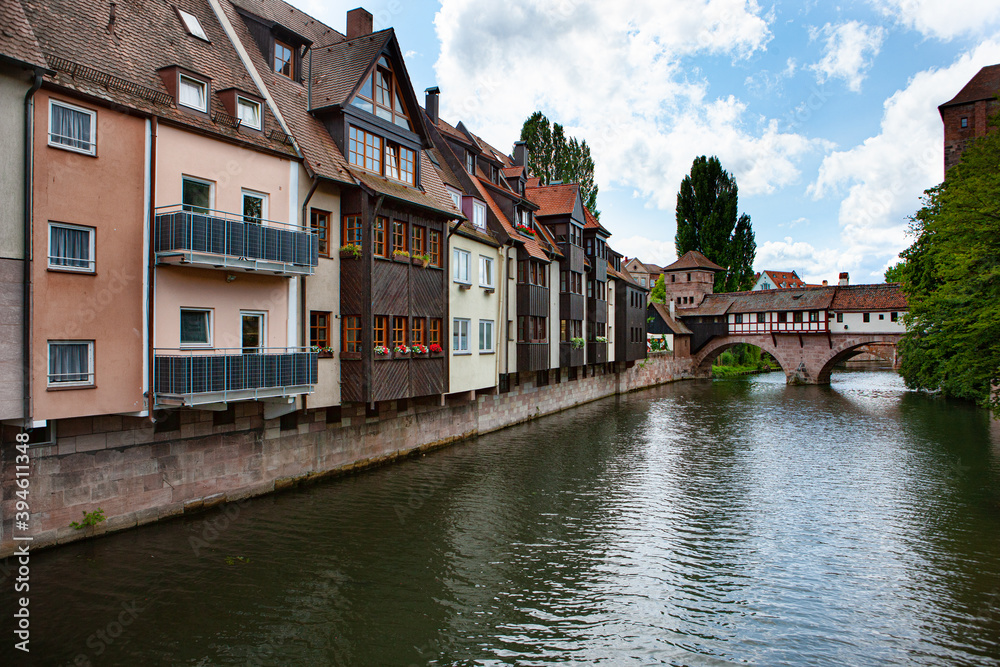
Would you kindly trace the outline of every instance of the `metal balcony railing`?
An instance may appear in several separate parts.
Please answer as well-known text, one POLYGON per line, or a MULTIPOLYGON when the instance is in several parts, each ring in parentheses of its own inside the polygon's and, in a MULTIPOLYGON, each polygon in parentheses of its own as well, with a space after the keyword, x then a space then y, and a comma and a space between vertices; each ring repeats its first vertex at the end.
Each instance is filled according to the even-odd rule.
POLYGON ((318 262, 318 238, 314 232, 297 226, 210 209, 174 205, 156 208, 154 244, 158 262, 164 264, 177 263, 244 271, 267 271, 281 274, 312 275, 318 262))
POLYGON ((317 353, 305 348, 256 348, 250 353, 238 348, 218 348, 203 350, 154 349, 154 391, 157 405, 189 405, 298 395, 311 392, 317 381, 317 353))

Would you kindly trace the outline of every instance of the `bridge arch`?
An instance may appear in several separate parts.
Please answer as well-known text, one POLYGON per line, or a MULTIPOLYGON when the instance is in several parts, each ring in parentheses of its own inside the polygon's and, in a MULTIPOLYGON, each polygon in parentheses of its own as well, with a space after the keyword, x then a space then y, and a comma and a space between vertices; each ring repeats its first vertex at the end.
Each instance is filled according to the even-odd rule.
POLYGON ((862 352, 860 348, 876 343, 882 345, 891 344, 895 347, 896 341, 889 342, 884 340, 863 340, 859 342, 845 341, 835 347, 831 352, 831 356, 824 363, 817 374, 817 382, 820 384, 828 384, 834 367, 839 364, 862 352))
POLYGON ((695 354, 694 370, 700 375, 710 376, 713 362, 723 353, 739 344, 747 344, 755 346, 767 353, 777 361, 783 371, 786 367, 778 348, 774 346, 769 336, 725 336, 711 339, 704 347, 695 354))

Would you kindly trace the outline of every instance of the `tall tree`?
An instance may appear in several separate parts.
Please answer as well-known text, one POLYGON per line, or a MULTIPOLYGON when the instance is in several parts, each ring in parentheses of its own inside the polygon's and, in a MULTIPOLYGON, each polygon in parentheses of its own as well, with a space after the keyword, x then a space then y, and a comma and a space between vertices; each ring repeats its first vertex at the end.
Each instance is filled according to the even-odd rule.
POLYGON ((657 279, 650 292, 649 300, 653 303, 657 303, 661 304, 665 303, 665 279, 662 273, 657 279))
POLYGON ((1000 175, 995 167, 1000 160, 1000 133, 992 132, 974 141, 964 152, 960 163, 949 170, 942 184, 925 192, 924 205, 911 219, 911 233, 916 240, 903 254, 900 272, 910 311, 905 318, 907 332, 900 344, 901 372, 908 386, 941 391, 945 395, 974 400, 983 405, 989 404, 995 416, 1000 416, 1000 398, 990 388, 1000 384, 1000 175))
POLYGON ((566 137, 563 126, 557 123, 553 124, 539 111, 535 111, 523 124, 520 139, 526 142, 527 154, 527 169, 530 176, 539 178, 542 185, 547 185, 555 181, 579 183, 584 204, 598 219, 601 213, 596 209, 598 187, 594 179, 594 164, 590 149, 585 140, 581 142, 574 137, 566 137))
POLYGON ((682 182, 677 197, 675 246, 678 257, 691 250, 699 251, 712 261, 725 268, 727 272, 716 274, 715 292, 729 292, 749 289, 753 284, 754 271, 752 267, 756 252, 755 238, 749 215, 738 215, 738 188, 735 178, 723 169, 717 157, 700 156, 694 160, 690 173, 682 182))

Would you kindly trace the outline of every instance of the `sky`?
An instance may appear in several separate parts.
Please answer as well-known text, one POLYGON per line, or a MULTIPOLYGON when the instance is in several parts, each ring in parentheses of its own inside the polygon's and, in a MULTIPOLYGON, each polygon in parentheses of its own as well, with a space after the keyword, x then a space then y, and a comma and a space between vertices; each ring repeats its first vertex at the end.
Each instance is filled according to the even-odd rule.
MULTIPOLYGON (((792 270, 809 283, 836 279, 842 270, 850 273, 852 283, 882 282, 884 271, 911 242, 907 219, 920 208, 922 192, 943 180, 943 127, 936 107, 952 98, 981 67, 1000 62, 1000 0, 870 0, 840 3, 811 0, 762 4, 751 0, 471 0, 374 0, 362 5, 374 15, 375 29, 394 27, 417 98, 431 85, 441 88, 441 117, 454 124, 460 121, 499 149, 510 151, 524 120, 537 109, 593 148, 602 224, 612 232, 611 247, 623 254, 661 265, 674 261, 675 205, 680 183, 699 155, 716 155, 739 184, 740 210, 750 215, 757 242, 756 270, 792 270)), ((291 0, 292 4, 343 33, 348 10, 358 6, 358 0, 291 0)))

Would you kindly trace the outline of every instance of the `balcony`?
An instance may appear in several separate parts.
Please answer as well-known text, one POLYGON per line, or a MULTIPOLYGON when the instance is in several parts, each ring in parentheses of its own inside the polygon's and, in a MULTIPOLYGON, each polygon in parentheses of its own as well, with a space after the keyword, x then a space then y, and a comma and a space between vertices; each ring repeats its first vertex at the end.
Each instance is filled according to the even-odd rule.
POLYGON ((155 403, 157 407, 178 407, 292 396, 311 393, 317 381, 317 354, 306 348, 262 348, 245 354, 240 348, 220 348, 207 350, 158 349, 154 351, 154 383, 155 403))
POLYGON ((154 238, 157 265, 181 265, 230 271, 271 273, 291 276, 312 275, 318 263, 318 241, 315 233, 296 226, 208 209, 187 210, 180 205, 156 208, 154 238))
POLYGON ((560 367, 576 367, 585 365, 585 351, 583 347, 576 347, 569 343, 560 343, 560 367))
POLYGON ((596 363, 606 363, 608 359, 608 342, 590 341, 587 344, 587 363, 593 364, 596 363))

